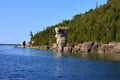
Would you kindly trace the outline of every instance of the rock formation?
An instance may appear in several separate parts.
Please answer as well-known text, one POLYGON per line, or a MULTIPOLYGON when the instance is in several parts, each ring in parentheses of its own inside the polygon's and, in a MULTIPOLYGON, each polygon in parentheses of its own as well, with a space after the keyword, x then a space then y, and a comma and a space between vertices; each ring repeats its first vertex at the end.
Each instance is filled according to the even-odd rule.
POLYGON ((55 55, 59 55, 59 57, 65 54, 62 53, 93 53, 104 54, 108 53, 109 54, 113 53, 111 54, 120 53, 120 43, 111 42, 107 44, 100 43, 96 42, 88 42, 80 43, 75 45, 66 43, 67 38, 63 38, 65 39, 64 41, 62 38, 58 38, 58 34, 56 34, 57 38, 57 43, 54 43, 51 47, 50 45, 40 46, 35 46, 31 48, 35 48, 45 50, 49 50, 47 49, 52 50, 56 50, 54 51, 59 50, 55 53, 58 53, 55 55))
POLYGON ((77 53, 82 53, 80 52, 87 53, 120 53, 120 43, 111 43, 105 44, 94 42, 86 42, 72 46, 70 46, 70 44, 65 46, 64 49, 65 53, 70 53, 68 52, 77 53))
POLYGON ((58 51, 63 52, 63 48, 64 48, 67 42, 67 37, 68 31, 68 27, 56 27, 55 29, 56 35, 55 36, 57 40, 56 39, 57 49, 58 51))
POLYGON ((21 47, 24 48, 26 47, 26 41, 24 41, 21 43, 21 47))

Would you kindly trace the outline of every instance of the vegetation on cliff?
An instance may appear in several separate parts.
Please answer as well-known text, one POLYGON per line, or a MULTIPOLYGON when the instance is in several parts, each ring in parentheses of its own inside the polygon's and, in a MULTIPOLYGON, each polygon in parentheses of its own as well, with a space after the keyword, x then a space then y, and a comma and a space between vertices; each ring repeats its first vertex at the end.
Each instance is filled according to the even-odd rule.
POLYGON ((54 28, 60 26, 65 26, 69 27, 68 42, 68 43, 75 44, 81 43, 83 42, 92 41, 105 43, 112 42, 120 42, 120 4, 120 0, 108 0, 107 3, 93 10, 92 9, 87 12, 83 14, 78 14, 74 16, 72 20, 64 20, 60 23, 53 26, 49 26, 44 30, 37 33, 31 38, 31 41, 34 41, 34 46, 45 45, 51 45, 56 42, 55 36, 55 32, 54 28))

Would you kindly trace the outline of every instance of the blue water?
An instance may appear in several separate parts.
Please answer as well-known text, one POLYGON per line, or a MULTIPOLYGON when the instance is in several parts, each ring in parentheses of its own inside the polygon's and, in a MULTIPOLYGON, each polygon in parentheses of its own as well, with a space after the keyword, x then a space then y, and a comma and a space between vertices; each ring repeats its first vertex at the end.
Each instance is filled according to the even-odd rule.
POLYGON ((61 56, 61 57, 57 55, 56 54, 55 52, 47 50, 41 50, 25 48, 14 48, 11 46, 0 46, 0 80, 120 80, 120 62, 119 60, 115 61, 117 60, 104 59, 106 60, 99 58, 100 59, 93 58, 95 59, 84 57, 75 57, 68 55, 70 56, 61 56))

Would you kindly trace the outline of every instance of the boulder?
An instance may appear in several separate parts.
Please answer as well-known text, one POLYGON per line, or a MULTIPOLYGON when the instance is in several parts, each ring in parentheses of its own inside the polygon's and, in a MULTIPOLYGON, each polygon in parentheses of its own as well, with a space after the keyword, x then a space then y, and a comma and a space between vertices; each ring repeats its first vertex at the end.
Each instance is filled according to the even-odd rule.
POLYGON ((117 44, 102 44, 101 47, 98 48, 98 53, 114 53, 114 50, 113 50, 116 45, 117 44))
POLYGON ((64 49, 64 53, 72 52, 72 47, 70 46, 65 46, 64 49))
POLYGON ((78 44, 74 46, 72 52, 75 53, 80 53, 81 52, 81 48, 82 44, 78 44))
POLYGON ((48 45, 44 46, 40 46, 39 49, 46 50, 47 50, 51 47, 48 45))
POLYGON ((73 46, 74 45, 68 44, 64 47, 64 53, 72 52, 73 46))
POLYGON ((81 52, 86 52, 87 53, 91 52, 92 47, 94 44, 94 42, 84 42, 81 46, 81 52))
POLYGON ((104 44, 102 44, 98 49, 98 53, 105 53, 105 49, 106 45, 104 44))
POLYGON ((105 47, 105 53, 113 53, 113 50, 116 45, 117 44, 107 44, 105 47))
POLYGON ((117 44, 116 47, 115 45, 111 51, 111 53, 120 53, 120 44, 117 44))
POLYGON ((57 48, 57 44, 55 42, 52 47, 53 50, 56 50, 57 48))
POLYGON ((92 47, 91 49, 91 53, 97 53, 98 52, 98 48, 102 45, 99 43, 95 42, 92 47))

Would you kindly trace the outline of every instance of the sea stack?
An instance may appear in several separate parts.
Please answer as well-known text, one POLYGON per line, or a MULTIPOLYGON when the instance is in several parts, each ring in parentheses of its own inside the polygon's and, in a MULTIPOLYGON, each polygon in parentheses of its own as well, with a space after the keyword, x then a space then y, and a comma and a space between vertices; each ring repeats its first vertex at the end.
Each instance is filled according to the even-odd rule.
POLYGON ((57 49, 59 52, 63 52, 63 50, 67 42, 67 37, 68 31, 68 27, 57 27, 55 28, 56 36, 55 34, 56 39, 57 49))
POLYGON ((24 41, 21 43, 21 47, 24 48, 26 47, 26 41, 24 41))

